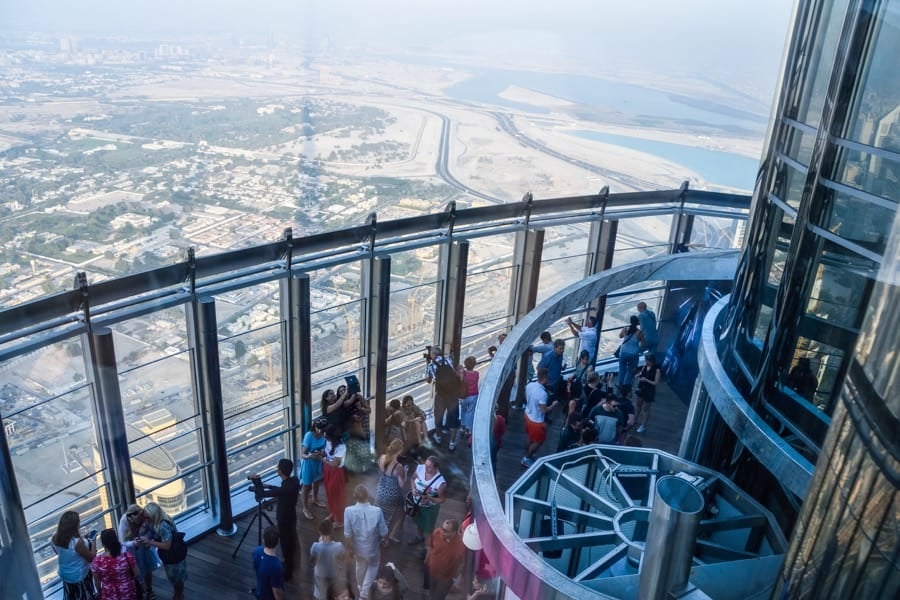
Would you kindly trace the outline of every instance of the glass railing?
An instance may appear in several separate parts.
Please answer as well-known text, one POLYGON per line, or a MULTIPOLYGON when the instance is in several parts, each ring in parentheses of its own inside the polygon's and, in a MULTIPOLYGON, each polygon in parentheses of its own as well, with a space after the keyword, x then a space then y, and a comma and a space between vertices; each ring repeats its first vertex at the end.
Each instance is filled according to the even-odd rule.
MULTIPOLYGON (((193 256, 176 264, 97 283, 79 282, 77 288, 0 310, 0 371, 6 374, 0 392, 0 410, 37 562, 44 585, 51 584, 46 542, 61 509, 74 505, 86 518, 110 525, 110 514, 121 509, 106 490, 111 481, 103 463, 110 433, 94 421, 99 397, 84 366, 95 359, 82 340, 103 325, 112 328, 116 353, 120 408, 127 426, 127 451, 132 463, 135 491, 141 501, 155 500, 175 517, 215 512, 213 474, 224 469, 232 495, 244 492, 246 472, 270 470, 279 457, 289 453, 301 422, 291 406, 298 396, 286 380, 286 364, 295 367, 283 284, 296 274, 309 275, 310 373, 300 374, 310 387, 310 415, 318 415, 323 391, 341 386, 346 375, 356 375, 364 387, 369 381, 367 267, 375 256, 391 255, 388 337, 384 374, 388 399, 409 394, 424 408, 430 408, 431 386, 424 382, 424 346, 436 343, 448 314, 455 310, 446 297, 447 243, 464 239, 469 245, 464 307, 458 312, 460 356, 474 356, 483 366, 498 334, 515 326, 516 303, 528 268, 516 237, 531 229, 547 230, 539 273, 531 284, 535 299, 546 298, 584 277, 600 249, 590 247, 593 229, 608 221, 633 222, 615 248, 614 264, 670 252, 668 224, 687 217, 715 219, 698 246, 731 247, 746 218, 750 197, 684 189, 680 190, 550 199, 458 210, 387 222, 371 217, 366 224, 334 232, 280 241, 209 256, 193 256), (223 424, 212 422, 196 391, 201 377, 190 307, 200 297, 215 299, 223 424), (50 486, 32 466, 37 461, 61 465, 63 477, 54 469, 50 486), (226 466, 216 464, 210 435, 224 437, 226 466)), ((657 309, 665 289, 654 281, 647 289, 610 299, 605 310, 600 355, 611 352, 617 331, 639 298, 657 309)), ((573 349, 577 346, 563 318, 547 326, 573 349)), ((579 321, 585 313, 584 305, 571 314, 579 321)))

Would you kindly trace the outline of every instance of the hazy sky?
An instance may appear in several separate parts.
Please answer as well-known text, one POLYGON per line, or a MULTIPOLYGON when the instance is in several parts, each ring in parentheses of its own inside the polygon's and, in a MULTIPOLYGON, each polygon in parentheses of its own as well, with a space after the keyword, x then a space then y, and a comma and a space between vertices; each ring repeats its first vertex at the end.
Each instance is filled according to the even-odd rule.
POLYGON ((429 0, 0 0, 0 29, 85 34, 93 33, 152 34, 167 36, 210 33, 252 35, 271 30, 282 39, 295 36, 314 43, 326 36, 335 44, 367 44, 374 48, 445 51, 467 49, 476 53, 482 46, 486 53, 546 53, 652 64, 664 69, 756 71, 760 68, 774 74, 781 60, 788 18, 792 9, 791 0, 757 0, 753 3, 722 0, 516 0, 455 0, 444 2, 429 0))

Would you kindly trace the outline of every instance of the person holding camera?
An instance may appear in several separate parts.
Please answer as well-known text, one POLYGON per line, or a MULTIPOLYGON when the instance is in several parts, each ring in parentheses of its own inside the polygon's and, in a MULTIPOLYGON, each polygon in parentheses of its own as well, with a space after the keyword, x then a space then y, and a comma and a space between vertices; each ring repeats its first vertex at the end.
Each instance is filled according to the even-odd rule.
POLYGON ((260 474, 252 474, 247 477, 253 482, 255 495, 258 501, 262 498, 269 497, 277 498, 276 521, 284 563, 284 581, 291 581, 298 543, 296 516, 296 504, 300 491, 300 481, 294 474, 294 463, 289 459, 283 458, 278 461, 277 472, 281 480, 281 486, 274 486, 262 483, 260 474))
POLYGON ((301 491, 301 503, 304 517, 309 520, 313 519, 310 503, 310 493, 312 490, 312 498, 315 506, 326 507, 319 499, 319 490, 323 477, 323 461, 325 454, 326 439, 324 434, 328 421, 322 417, 314 421, 310 430, 305 434, 301 444, 300 482, 302 486, 301 491))
POLYGON ((69 510, 63 513, 60 517, 56 532, 51 539, 54 550, 58 558, 58 574, 63 583, 63 594, 64 600, 91 600, 94 596, 94 588, 91 570, 91 562, 97 554, 94 542, 96 531, 83 538, 80 532, 80 517, 78 512, 69 510))

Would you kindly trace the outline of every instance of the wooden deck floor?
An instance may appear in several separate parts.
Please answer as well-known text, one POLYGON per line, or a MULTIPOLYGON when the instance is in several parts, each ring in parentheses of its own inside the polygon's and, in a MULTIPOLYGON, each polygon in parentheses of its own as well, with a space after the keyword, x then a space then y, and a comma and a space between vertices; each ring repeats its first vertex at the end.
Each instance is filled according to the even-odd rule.
MULTIPOLYGON (((186 587, 186 597, 192 599, 214 598, 223 600, 252 598, 249 590, 255 584, 250 555, 256 544, 256 525, 250 533, 233 560, 231 556, 254 515, 253 511, 238 519, 238 534, 227 539, 211 533, 191 543, 188 561, 189 578, 186 587)), ((672 453, 677 452, 688 409, 663 382, 660 386, 649 429, 639 436, 645 447, 653 447, 672 453)), ((451 454, 444 445, 433 452, 445 463, 442 470, 448 481, 448 500, 441 508, 440 518, 463 518, 471 459, 464 445, 451 454)), ((497 481, 501 494, 525 472, 520 463, 525 443, 522 411, 513 411, 499 458, 497 481)), ((299 569, 295 571, 295 579, 286 587, 286 598, 312 599, 312 570, 308 562, 309 547, 318 537, 318 521, 304 520, 301 515, 298 525, 301 549, 299 569)), ((393 561, 409 580, 411 589, 406 598, 414 600, 428 597, 422 592, 423 566, 418 553, 421 546, 412 547, 404 545, 383 549, 382 562, 393 561)), ((160 569, 154 578, 154 591, 161 600, 172 597, 171 586, 160 569)), ((550 436, 540 454, 550 453, 556 447, 561 417, 556 413, 550 436)), ((377 477, 372 474, 352 476, 347 486, 348 493, 359 482, 366 483, 374 494, 377 477)), ((414 535, 415 525, 406 520, 405 539, 414 535)), ((327 509, 316 509, 316 518, 324 518, 327 509)), ((461 593, 456 598, 465 598, 461 593)))

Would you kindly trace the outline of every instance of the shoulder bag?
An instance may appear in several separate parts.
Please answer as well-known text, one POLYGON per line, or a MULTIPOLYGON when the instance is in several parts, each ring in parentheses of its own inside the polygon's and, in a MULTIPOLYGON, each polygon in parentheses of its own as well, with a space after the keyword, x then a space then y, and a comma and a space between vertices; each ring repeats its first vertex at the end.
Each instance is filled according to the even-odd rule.
POLYGON ((439 473, 434 477, 418 496, 411 491, 407 492, 404 502, 404 512, 410 517, 414 518, 419 513, 421 499, 431 487, 442 475, 439 473))
POLYGON ((184 539, 186 534, 173 529, 173 533, 169 550, 158 549, 158 553, 159 557, 163 564, 175 564, 185 560, 187 553, 187 545, 184 539))

